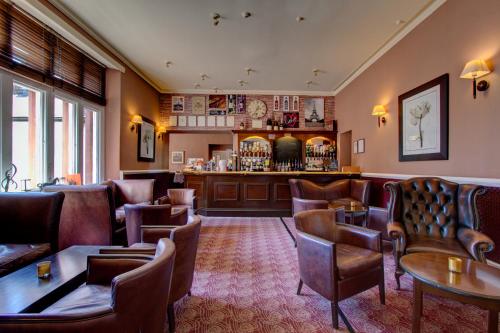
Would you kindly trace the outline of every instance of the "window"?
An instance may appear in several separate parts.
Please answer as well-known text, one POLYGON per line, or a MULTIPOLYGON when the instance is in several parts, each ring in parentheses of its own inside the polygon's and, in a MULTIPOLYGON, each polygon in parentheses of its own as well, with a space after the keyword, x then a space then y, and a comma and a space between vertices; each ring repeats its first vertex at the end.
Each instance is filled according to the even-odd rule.
POLYGON ((54 157, 54 170, 53 175, 59 179, 66 178, 68 174, 72 174, 76 173, 76 140, 76 115, 75 104, 66 100, 56 97, 54 101, 54 115, 53 119, 54 123, 54 149, 53 153, 54 157))
POLYGON ((42 92, 17 83, 13 83, 12 118, 12 138, 11 142, 12 152, 12 162, 17 168, 17 173, 16 178, 19 190, 24 189, 24 180, 27 188, 34 188, 36 185, 44 180, 44 169, 43 136, 44 132, 43 125, 42 92))
POLYGON ((99 150, 100 143, 99 138, 99 125, 100 113, 95 110, 88 108, 84 108, 83 115, 84 122, 83 125, 83 184, 89 184, 98 182, 99 174, 99 155, 100 157, 99 150))

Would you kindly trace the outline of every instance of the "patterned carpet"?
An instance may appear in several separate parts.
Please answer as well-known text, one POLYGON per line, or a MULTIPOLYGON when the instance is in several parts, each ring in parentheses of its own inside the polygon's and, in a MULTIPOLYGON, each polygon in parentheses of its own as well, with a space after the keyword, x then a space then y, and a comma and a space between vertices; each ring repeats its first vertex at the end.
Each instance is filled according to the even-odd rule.
MULTIPOLYGON (((292 239, 278 218, 204 218, 197 259, 194 283, 191 297, 186 297, 176 304, 177 332, 241 332, 332 332, 329 302, 304 286, 302 296, 296 296, 298 276, 296 253, 292 239)), ((387 252, 385 256, 386 288, 386 306, 380 305, 378 297, 378 289, 374 288, 340 303, 342 309, 357 332, 411 332, 412 282, 406 274, 402 279, 402 291, 396 291, 393 276, 394 267, 391 254, 387 252)), ((424 316, 422 320, 422 332, 486 332, 486 312, 475 307, 424 295, 424 316)), ((287 224, 295 234, 292 219, 287 219, 287 224)), ((341 321, 341 332, 348 331, 341 321)))

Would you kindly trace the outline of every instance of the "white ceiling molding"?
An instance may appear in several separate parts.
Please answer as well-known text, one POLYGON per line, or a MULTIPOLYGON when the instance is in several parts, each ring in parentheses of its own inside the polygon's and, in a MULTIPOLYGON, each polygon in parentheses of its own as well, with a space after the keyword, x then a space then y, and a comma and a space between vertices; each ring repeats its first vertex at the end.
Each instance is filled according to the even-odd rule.
POLYGON ((109 68, 115 69, 124 72, 125 70, 124 66, 101 50, 96 45, 66 22, 42 4, 41 2, 33 0, 12 0, 13 3, 27 12, 45 24, 96 60, 109 68))
POLYGON ((435 0, 428 5, 428 6, 424 8, 418 13, 399 31, 385 43, 359 67, 354 71, 338 86, 334 89, 333 93, 334 97, 336 95, 353 81, 367 69, 387 52, 422 22, 436 11, 436 10, 448 0, 435 0))
POLYGON ((229 94, 262 95, 288 95, 311 96, 334 96, 332 91, 294 91, 272 90, 255 90, 233 89, 224 89, 218 88, 218 93, 214 93, 214 89, 190 89, 168 90, 160 90, 161 93, 170 94, 200 94, 204 95, 209 94, 229 94))

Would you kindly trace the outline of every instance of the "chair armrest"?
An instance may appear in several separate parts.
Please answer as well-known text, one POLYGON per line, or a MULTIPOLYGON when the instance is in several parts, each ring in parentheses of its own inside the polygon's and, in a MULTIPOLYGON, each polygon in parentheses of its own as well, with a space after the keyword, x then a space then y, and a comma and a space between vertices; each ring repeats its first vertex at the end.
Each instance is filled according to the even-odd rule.
POLYGON ((100 249, 99 254, 110 254, 131 255, 143 255, 154 256, 156 251, 156 247, 150 247, 152 248, 144 247, 128 247, 126 248, 113 248, 105 249, 107 248, 100 249))
POLYGON ((171 214, 169 221, 169 225, 176 226, 184 225, 187 224, 189 215, 188 210, 187 208, 184 208, 173 214, 171 214))
POLYGON ((178 226, 155 225, 142 225, 141 228, 141 243, 150 243, 157 244, 161 238, 170 238, 171 232, 178 226))
POLYGON ((398 222, 389 222, 387 225, 387 231, 390 238, 392 239, 395 246, 395 250, 397 251, 404 252, 404 251, 406 247, 406 233, 404 229, 402 224, 398 222))
POLYGON ((293 214, 295 214, 302 211, 318 209, 328 209, 328 201, 324 200, 305 199, 294 197, 292 198, 293 208, 293 214))
POLYGON ((161 197, 156 200, 156 204, 159 205, 171 204, 170 198, 166 195, 161 197))
POLYGON ((467 228, 459 228, 457 234, 458 239, 475 260, 483 262, 486 262, 485 254, 493 250, 495 245, 491 238, 484 234, 475 230, 467 228))
POLYGON ((351 245, 371 250, 377 252, 382 252, 382 243, 381 232, 352 225, 343 224, 337 223, 335 230, 335 241, 338 243, 342 243, 351 245))
POLYGON ((110 285, 114 277, 137 268, 152 260, 152 256, 142 255, 117 255, 110 254, 108 255, 92 255, 87 257, 87 283, 91 284, 110 285))
POLYGON ((333 299, 333 295, 335 291, 336 265, 336 247, 335 243, 313 235, 298 231, 296 236, 299 268, 299 272, 301 280, 312 289, 320 294, 324 297, 329 299, 333 299))

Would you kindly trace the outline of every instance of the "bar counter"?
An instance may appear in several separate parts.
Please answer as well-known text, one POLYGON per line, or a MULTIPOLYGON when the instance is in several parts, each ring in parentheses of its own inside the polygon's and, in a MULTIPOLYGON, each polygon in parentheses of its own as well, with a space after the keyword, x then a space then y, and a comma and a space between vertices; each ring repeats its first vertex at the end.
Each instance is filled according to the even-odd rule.
POLYGON ((307 179, 319 184, 323 184, 342 179, 360 179, 360 173, 342 172, 311 172, 301 171, 279 172, 248 172, 244 171, 224 172, 196 171, 183 171, 185 188, 192 188, 196 190, 198 214, 209 216, 291 216, 291 197, 288 179, 296 178, 307 179))

